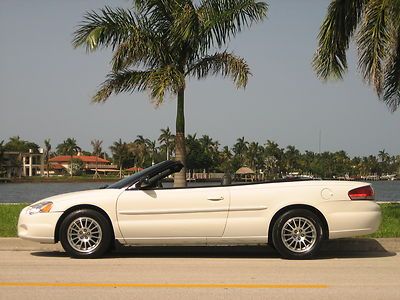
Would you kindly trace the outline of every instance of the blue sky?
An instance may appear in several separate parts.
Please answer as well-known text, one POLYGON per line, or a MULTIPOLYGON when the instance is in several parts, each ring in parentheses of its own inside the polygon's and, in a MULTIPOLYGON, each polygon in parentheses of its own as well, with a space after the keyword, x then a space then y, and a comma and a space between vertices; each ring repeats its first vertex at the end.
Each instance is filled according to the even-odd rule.
MULTIPOLYGON (((352 156, 374 154, 383 149, 395 156, 400 152, 398 133, 400 118, 398 113, 390 113, 384 104, 380 102, 370 87, 365 84, 357 71, 356 52, 353 48, 349 52, 350 69, 343 81, 323 83, 317 79, 311 67, 311 60, 317 45, 317 33, 330 1, 319 0, 293 1, 271 0, 267 20, 243 32, 227 45, 227 49, 245 58, 250 66, 253 76, 245 90, 237 90, 230 80, 212 77, 202 81, 189 80, 186 96, 186 133, 208 134, 223 145, 233 145, 238 137, 244 136, 247 140, 265 143, 268 139, 276 141, 282 147, 294 145, 301 150, 318 151, 318 134, 322 133, 322 150, 334 151, 343 149, 352 156)), ((174 130, 176 102, 173 98, 167 99, 161 107, 155 108, 149 101, 148 95, 139 93, 111 96, 108 102, 102 105, 90 103, 90 99, 109 70, 110 51, 102 51, 88 55, 83 49, 74 50, 71 44, 73 32, 86 10, 99 9, 105 5, 128 7, 131 1, 83 0, 79 1, 45 0, 30 1, 16 0, 0 0, 0 104, 0 141, 14 135, 43 144, 43 139, 50 138, 54 147, 67 137, 76 137, 79 145, 89 151, 92 139, 102 139, 105 149, 119 138, 130 142, 140 134, 155 140, 159 135, 160 129, 168 126, 174 130)))

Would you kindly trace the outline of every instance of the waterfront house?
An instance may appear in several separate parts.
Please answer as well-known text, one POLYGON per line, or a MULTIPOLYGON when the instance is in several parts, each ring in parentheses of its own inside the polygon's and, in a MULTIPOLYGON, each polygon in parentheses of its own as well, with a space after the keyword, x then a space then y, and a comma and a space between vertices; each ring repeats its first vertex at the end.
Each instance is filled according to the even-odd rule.
MULTIPOLYGON (((87 174, 93 174, 97 168, 98 172, 109 173, 118 171, 117 166, 112 164, 109 160, 97 156, 77 155, 73 155, 72 159, 80 160, 82 163, 82 171, 87 174)), ((60 165, 67 171, 69 172, 71 156, 65 155, 57 156, 49 159, 50 166, 54 166, 59 168, 60 165)))

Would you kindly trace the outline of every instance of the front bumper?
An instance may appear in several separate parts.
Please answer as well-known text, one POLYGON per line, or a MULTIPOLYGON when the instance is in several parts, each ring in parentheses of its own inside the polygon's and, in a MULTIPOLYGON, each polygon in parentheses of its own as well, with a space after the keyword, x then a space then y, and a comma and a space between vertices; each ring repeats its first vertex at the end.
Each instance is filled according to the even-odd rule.
POLYGON ((18 235, 20 238, 35 241, 42 243, 55 244, 55 237, 54 237, 56 225, 63 212, 39 213, 31 215, 27 214, 28 207, 25 207, 21 212, 19 216, 18 225, 18 235))

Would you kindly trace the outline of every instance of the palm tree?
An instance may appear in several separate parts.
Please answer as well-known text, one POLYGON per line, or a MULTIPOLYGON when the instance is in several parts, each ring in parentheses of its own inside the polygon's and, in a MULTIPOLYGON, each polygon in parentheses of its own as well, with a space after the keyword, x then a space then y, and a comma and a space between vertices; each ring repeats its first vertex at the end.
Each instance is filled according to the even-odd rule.
POLYGON ((249 143, 246 141, 244 137, 240 137, 242 138, 238 138, 236 144, 234 144, 233 149, 234 154, 238 157, 241 165, 241 167, 244 163, 244 158, 248 149, 248 147, 249 143))
POLYGON ((157 145, 155 140, 146 139, 145 143, 149 153, 150 153, 151 163, 153 166, 155 163, 155 156, 157 153, 157 145))
POLYGON ((325 80, 331 77, 341 79, 347 68, 346 52, 351 38, 356 37, 356 42, 359 55, 359 60, 358 64, 364 78, 369 84, 373 85, 377 94, 387 105, 394 112, 400 104, 400 2, 396 0, 332 0, 325 19, 320 29, 319 36, 319 45, 313 60, 314 69, 319 77, 325 80))
POLYGON ((100 176, 98 173, 98 158, 101 154, 102 150, 102 146, 101 146, 103 142, 102 140, 98 140, 96 139, 91 141, 91 144, 93 148, 92 154, 96 156, 96 164, 95 173, 93 177, 94 178, 100 178, 100 176))
POLYGON ((137 159, 138 163, 139 166, 144 167, 146 159, 149 153, 148 148, 148 142, 149 140, 145 138, 141 135, 137 135, 137 137, 133 144, 133 148, 132 146, 131 148, 137 159))
POLYGON ((159 143, 166 148, 166 160, 169 160, 170 158, 170 150, 172 149, 174 138, 175 140, 175 135, 172 134, 169 128, 168 126, 166 129, 161 129, 161 133, 158 139, 159 143))
MULTIPOLYGON (((93 102, 105 102, 112 93, 140 91, 149 91, 152 101, 157 105, 162 104, 166 93, 177 96, 176 135, 176 159, 185 164, 186 155, 185 148, 185 132, 184 101, 186 78, 193 76, 201 79, 210 74, 231 78, 238 88, 245 88, 251 71, 244 59, 226 51, 211 53, 214 49, 222 47, 245 27, 250 27, 253 23, 263 20, 266 15, 268 6, 263 1, 249 0, 202 0, 198 1, 186 0, 167 1, 163 0, 134 0, 133 10, 104 8, 97 12, 87 12, 83 21, 75 32, 73 42, 74 47, 85 46, 88 52, 110 46, 114 51, 112 61, 112 70, 93 98, 93 102)), ((181 172, 174 177, 174 186, 186 186, 186 169, 182 168, 181 172)))
POLYGON ((265 152, 263 147, 257 142, 251 142, 248 147, 248 149, 246 153, 246 160, 248 163, 248 165, 251 169, 255 171, 258 177, 258 171, 263 168, 264 162, 264 157, 265 152))
POLYGON ((5 152, 4 145, 4 141, 3 139, 0 143, 0 178, 1 176, 3 171, 3 167, 4 153, 5 152))
POLYGON ((81 149, 77 144, 76 140, 73 138, 68 138, 65 140, 60 144, 56 147, 57 151, 58 154, 65 155, 69 155, 70 157, 70 176, 73 177, 73 158, 74 154, 81 152, 81 149))
POLYGON ((122 142, 121 137, 119 140, 114 142, 112 146, 110 146, 110 149, 112 153, 114 161, 116 161, 118 163, 119 169, 119 177, 122 178, 122 171, 123 165, 128 155, 128 145, 124 142, 122 142))
POLYGON ((286 151, 284 154, 285 163, 286 171, 289 172, 298 171, 300 164, 300 152, 299 150, 295 148, 295 146, 290 145, 286 147, 286 151))
POLYGON ((51 148, 50 139, 46 139, 44 140, 45 148, 45 154, 44 152, 45 159, 47 170, 47 177, 49 177, 49 161, 51 148))

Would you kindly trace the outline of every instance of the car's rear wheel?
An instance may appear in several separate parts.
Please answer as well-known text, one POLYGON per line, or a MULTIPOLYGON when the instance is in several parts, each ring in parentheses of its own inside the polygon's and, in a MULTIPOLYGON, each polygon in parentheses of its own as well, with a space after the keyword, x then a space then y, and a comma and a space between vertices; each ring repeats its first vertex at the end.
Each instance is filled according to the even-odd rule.
POLYGON ((88 209, 82 209, 70 213, 63 221, 60 227, 60 240, 64 249, 71 257, 80 258, 96 258, 101 256, 107 252, 110 248, 112 237, 110 225, 106 218, 100 213, 94 210, 88 209))
POLYGON ((279 216, 273 227, 272 237, 274 246, 281 256, 288 259, 306 259, 313 258, 319 252, 323 236, 323 232, 320 219, 311 211, 304 209, 293 209, 279 216))

